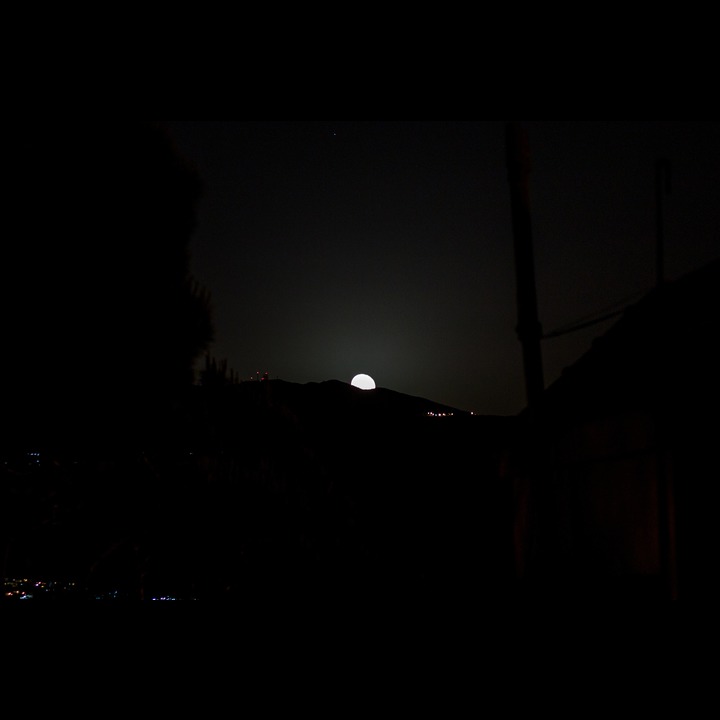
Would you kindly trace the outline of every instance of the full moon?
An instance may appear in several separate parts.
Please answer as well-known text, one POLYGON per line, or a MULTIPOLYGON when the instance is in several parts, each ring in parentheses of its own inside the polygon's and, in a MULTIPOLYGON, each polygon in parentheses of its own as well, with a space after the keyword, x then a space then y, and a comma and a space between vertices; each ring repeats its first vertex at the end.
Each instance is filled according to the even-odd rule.
POLYGON ((365 374, 358 374, 353 377, 351 384, 352 386, 357 387, 364 390, 368 390, 373 389, 376 387, 373 379, 369 375, 365 374))

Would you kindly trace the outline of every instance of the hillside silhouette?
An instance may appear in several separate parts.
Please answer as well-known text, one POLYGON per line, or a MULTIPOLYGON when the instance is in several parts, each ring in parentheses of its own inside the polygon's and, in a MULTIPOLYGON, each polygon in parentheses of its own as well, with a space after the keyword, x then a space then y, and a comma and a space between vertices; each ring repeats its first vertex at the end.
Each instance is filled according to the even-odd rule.
POLYGON ((449 407, 384 389, 363 391, 339 381, 304 384, 270 381, 194 386, 186 398, 184 444, 143 454, 141 463, 116 458, 99 469, 95 457, 14 457, 10 479, 37 494, 32 504, 14 497, 14 510, 23 512, 28 534, 17 533, 9 552, 5 576, 24 574, 76 580, 85 597, 145 598, 165 594, 173 597, 262 603, 281 597, 352 597, 383 593, 441 598, 497 598, 510 574, 509 500, 498 481, 498 465, 512 419, 468 415, 427 416, 427 411, 449 407))

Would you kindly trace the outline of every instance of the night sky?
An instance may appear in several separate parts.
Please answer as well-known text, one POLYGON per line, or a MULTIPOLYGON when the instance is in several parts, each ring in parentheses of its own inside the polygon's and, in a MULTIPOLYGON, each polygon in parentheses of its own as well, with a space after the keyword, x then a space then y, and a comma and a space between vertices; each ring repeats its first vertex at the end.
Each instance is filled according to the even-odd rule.
MULTIPOLYGON (((516 333, 517 307, 510 190, 505 155, 505 121, 308 121, 304 122, 172 121, 165 122, 181 153, 196 167, 204 187, 190 248, 192 272, 211 294, 216 335, 210 353, 246 380, 268 371, 270 377, 300 383, 351 379, 357 373, 369 373, 376 385, 482 414, 515 415, 526 405, 521 346, 516 333)), ((531 158, 529 189, 539 319, 545 335, 609 313, 639 299, 656 283, 656 161, 669 160, 670 188, 662 193, 665 278, 671 280, 720 257, 720 124, 716 121, 517 121, 527 135, 531 158)), ((545 386, 549 385, 613 323, 611 318, 581 330, 542 340, 545 386)))

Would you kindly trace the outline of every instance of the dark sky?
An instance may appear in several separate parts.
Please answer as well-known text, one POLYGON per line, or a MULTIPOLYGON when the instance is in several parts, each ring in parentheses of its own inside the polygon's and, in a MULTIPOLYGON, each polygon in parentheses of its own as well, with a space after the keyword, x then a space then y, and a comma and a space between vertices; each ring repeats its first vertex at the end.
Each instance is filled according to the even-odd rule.
MULTIPOLYGON (((191 270, 212 294, 217 337, 210 351, 245 379, 267 371, 271 377, 301 383, 336 379, 349 382, 357 372, 371 375, 376 385, 482 414, 516 414, 526 403, 521 347, 516 333, 517 311, 512 219, 505 153, 505 121, 310 121, 304 122, 168 121, 179 150, 195 165, 205 186, 191 247, 191 270)), ((658 157, 670 160, 671 191, 663 196, 665 275, 670 280, 720 257, 720 122, 687 121, 517 121, 527 135, 532 163, 529 181, 538 309, 545 334, 632 303, 654 286, 656 228, 655 167, 658 157)), ((552 383, 613 321, 542 341, 545 385, 552 383)))

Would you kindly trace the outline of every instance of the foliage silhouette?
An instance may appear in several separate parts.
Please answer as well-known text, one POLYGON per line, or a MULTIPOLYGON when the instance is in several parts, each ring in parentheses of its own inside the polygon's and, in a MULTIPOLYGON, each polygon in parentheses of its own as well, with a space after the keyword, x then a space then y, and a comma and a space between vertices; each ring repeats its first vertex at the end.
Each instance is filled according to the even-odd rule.
POLYGON ((195 224, 195 206, 202 193, 198 175, 176 152, 169 136, 158 123, 132 122, 111 125, 34 122, 16 128, 11 165, 12 206, 19 230, 10 248, 9 294, 4 303, 8 324, 3 383, 15 439, 44 444, 58 442, 125 440, 157 429, 158 413, 168 412, 192 377, 192 362, 208 347, 213 335, 209 297, 189 272, 189 243, 195 224))
POLYGON ((167 511, 188 488, 171 487, 170 478, 183 478, 183 446, 189 439, 188 419, 194 360, 208 348, 213 336, 210 296, 191 274, 189 244, 195 225, 195 212, 202 188, 198 173, 177 153, 163 125, 153 122, 46 122, 38 120, 12 126, 5 168, 14 236, 4 249, 3 318, 4 355, 1 388, 3 414, 0 542, 3 550, 2 577, 14 574, 71 578, 83 583, 102 576, 134 597, 142 596, 144 578, 158 553, 158 537, 167 526, 167 511))

